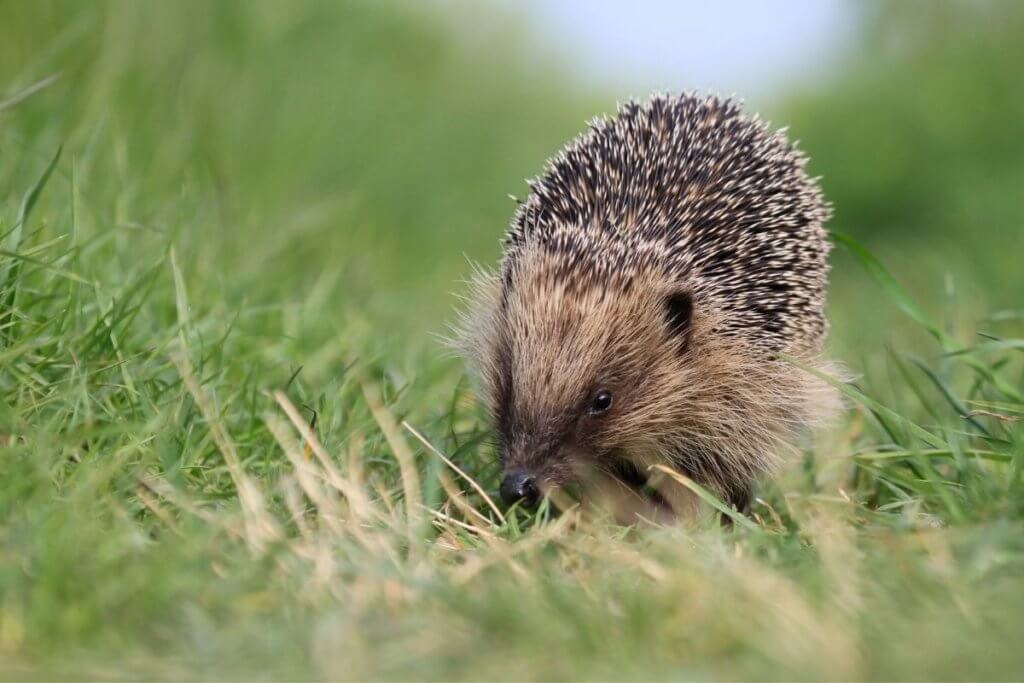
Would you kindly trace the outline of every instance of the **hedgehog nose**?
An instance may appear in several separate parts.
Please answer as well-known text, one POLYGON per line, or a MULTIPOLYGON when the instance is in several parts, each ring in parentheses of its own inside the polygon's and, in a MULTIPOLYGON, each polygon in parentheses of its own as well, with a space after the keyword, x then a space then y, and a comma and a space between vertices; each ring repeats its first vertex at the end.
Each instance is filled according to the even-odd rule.
POLYGON ((501 499, 509 506, 519 501, 524 507, 532 509, 537 505, 540 497, 540 492, 533 477, 520 470, 513 470, 506 474, 500 486, 501 499))

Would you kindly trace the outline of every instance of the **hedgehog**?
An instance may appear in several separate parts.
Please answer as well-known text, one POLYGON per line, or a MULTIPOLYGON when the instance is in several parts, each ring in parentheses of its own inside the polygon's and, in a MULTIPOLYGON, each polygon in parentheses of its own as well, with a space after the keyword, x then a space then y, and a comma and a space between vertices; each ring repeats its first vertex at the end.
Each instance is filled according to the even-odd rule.
POLYGON ((830 246, 824 225, 832 213, 816 180, 807 174, 805 154, 756 116, 747 117, 733 99, 685 93, 622 103, 613 117, 596 119, 548 163, 514 213, 497 273, 478 267, 459 330, 459 345, 471 359, 496 432, 503 476, 499 491, 504 502, 533 508, 543 496, 568 489, 613 501, 615 516, 675 519, 695 513, 696 496, 679 482, 693 481, 740 510, 747 507, 758 479, 773 473, 810 430, 838 408, 837 394, 822 378, 840 370, 822 355, 827 328, 824 312, 830 246))

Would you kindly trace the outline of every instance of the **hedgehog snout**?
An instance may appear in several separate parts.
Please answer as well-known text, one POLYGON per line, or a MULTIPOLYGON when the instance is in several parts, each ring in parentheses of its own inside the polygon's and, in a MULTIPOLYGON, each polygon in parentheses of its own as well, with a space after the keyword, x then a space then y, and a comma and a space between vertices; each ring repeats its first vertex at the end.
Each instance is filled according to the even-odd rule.
POLYGON ((506 473, 500 487, 500 494, 503 501, 510 506, 518 502, 524 507, 531 509, 536 506, 540 498, 540 492, 535 477, 526 471, 519 469, 515 469, 506 473))

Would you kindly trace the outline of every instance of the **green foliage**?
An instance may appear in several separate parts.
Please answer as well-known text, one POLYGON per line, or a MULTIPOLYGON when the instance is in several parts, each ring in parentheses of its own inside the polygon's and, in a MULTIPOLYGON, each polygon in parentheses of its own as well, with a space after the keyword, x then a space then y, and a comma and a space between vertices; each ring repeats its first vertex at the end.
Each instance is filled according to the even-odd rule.
POLYGON ((1018 256, 1024 252, 1024 210, 1020 198, 1024 180, 1024 139, 1018 129, 1024 110, 1024 91, 1019 86, 1019 66, 1024 60, 1024 6, 1016 2, 933 2, 923 1, 865 4, 867 17, 843 69, 825 85, 790 99, 780 115, 811 156, 811 170, 822 175, 825 191, 835 206, 834 228, 856 235, 874 250, 882 250, 914 279, 922 294, 935 286, 924 278, 946 271, 982 290, 990 307, 1017 307, 1024 296, 1024 282, 1018 256))
MULTIPOLYGON (((1024 665, 1016 640, 1024 632, 1023 343, 1019 313, 969 309, 940 320, 943 300, 919 294, 934 272, 892 255, 886 241, 900 223, 918 226, 899 246, 912 258, 967 226, 979 231, 963 251, 977 258, 1010 258, 987 226, 1003 210, 1017 160, 998 144, 969 146, 978 111, 945 115, 958 160, 926 172, 949 179, 940 199, 959 211, 939 219, 924 191, 867 186, 870 164, 898 164, 885 148, 835 142, 847 129, 799 102, 797 136, 805 139, 839 209, 836 333, 860 379, 845 386, 850 414, 762 495, 729 530, 718 524, 715 500, 694 528, 620 528, 590 514, 502 511, 487 503, 497 478, 489 433, 459 364, 429 334, 443 329, 465 258, 491 259, 523 179, 598 106, 493 47, 516 39, 514 24, 471 14, 456 39, 441 16, 392 4, 268 3, 5 3, 0 12, 0 646, 0 671, 7 678, 326 678, 330 679, 1013 678, 1024 665), (964 187, 991 171, 991 215, 953 191, 960 168, 964 187), (913 352, 885 350, 880 340, 915 340, 913 352)), ((931 149, 912 96, 895 87, 891 119, 850 123, 931 149)), ((970 53, 978 78, 1001 84, 1007 45, 970 53)), ((890 82, 862 65, 836 87, 839 93, 890 82)), ((932 41, 946 29, 937 21, 919 29, 935 60, 948 58, 932 41)), ((998 134, 1001 118, 976 137, 998 134)), ((1009 24, 993 22, 993 42, 1009 24)))

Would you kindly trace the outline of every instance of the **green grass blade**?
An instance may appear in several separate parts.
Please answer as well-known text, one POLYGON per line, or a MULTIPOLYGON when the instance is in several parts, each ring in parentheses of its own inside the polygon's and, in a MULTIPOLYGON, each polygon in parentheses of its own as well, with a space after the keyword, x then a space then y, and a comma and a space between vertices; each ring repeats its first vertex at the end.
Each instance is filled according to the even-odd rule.
POLYGON ((891 300, 905 313, 924 328, 946 348, 952 348, 955 344, 912 298, 882 264, 864 247, 852 237, 844 233, 836 231, 830 231, 833 240, 844 247, 853 254, 873 279, 880 285, 891 300))
POLYGON ((15 224, 5 237, 4 254, 7 258, 0 272, 0 291, 4 291, 3 299, 0 303, 0 322, 5 324, 2 334, 4 346, 9 345, 15 334, 16 320, 13 314, 17 303, 18 283, 21 259, 14 256, 19 251, 25 224, 43 189, 46 185, 61 155, 63 147, 59 146, 43 173, 25 195, 21 203, 15 224))

